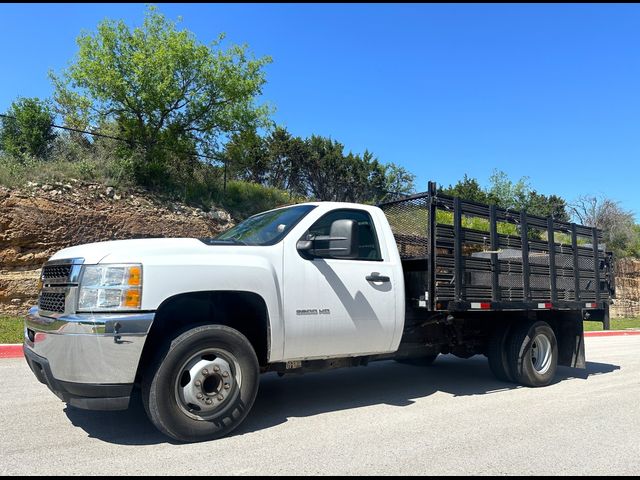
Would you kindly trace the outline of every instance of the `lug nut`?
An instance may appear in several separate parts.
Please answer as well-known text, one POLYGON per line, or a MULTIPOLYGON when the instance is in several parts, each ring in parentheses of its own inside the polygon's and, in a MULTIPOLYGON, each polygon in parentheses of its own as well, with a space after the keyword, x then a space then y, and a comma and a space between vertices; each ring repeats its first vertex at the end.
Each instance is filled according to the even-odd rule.
POLYGON ((200 387, 201 385, 201 383, 198 379, 195 383, 195 384, 196 387, 200 387))
POLYGON ((225 398, 221 395, 218 395, 217 398, 217 400, 221 401, 225 398))
POLYGON ((229 373, 227 372, 225 372, 221 375, 225 378, 229 377, 229 373))
POLYGON ((217 366, 214 366, 214 372, 218 373, 220 370, 221 369, 217 366))
POLYGON ((230 384, 225 384, 224 387, 225 390, 229 390, 230 388, 230 384))
POLYGON ((207 399, 206 402, 207 405, 211 405, 212 404, 212 400, 211 399, 207 399))
POLYGON ((207 369, 203 369, 205 370, 202 370, 202 375, 207 376, 209 375, 209 373, 207 369))
POLYGON ((203 397, 203 395, 199 393, 199 394, 196 395, 197 399, 202 399, 203 397))

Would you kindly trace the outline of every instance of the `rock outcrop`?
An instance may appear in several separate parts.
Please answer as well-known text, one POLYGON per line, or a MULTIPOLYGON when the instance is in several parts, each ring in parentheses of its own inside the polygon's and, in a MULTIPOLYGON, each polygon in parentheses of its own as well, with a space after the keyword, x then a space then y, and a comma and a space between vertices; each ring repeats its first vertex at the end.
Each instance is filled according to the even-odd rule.
POLYGON ((68 246, 99 241, 140 238, 165 237, 207 237, 215 235, 233 225, 231 216, 223 210, 206 211, 179 203, 165 200, 142 190, 119 192, 115 187, 71 181, 67 183, 55 183, 44 185, 29 183, 21 189, 0 188, 0 314, 22 314, 37 301, 37 281, 42 264, 57 251, 68 246))
POLYGON ((628 259, 621 259, 616 262, 615 282, 616 290, 616 297, 611 309, 611 317, 624 317, 629 318, 636 317, 640 317, 640 260, 628 259))

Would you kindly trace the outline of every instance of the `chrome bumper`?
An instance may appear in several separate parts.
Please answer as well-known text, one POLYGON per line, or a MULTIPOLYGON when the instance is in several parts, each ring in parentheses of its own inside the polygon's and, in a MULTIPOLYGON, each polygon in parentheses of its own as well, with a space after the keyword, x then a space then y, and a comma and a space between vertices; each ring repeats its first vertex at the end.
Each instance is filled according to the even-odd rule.
POLYGON ((25 322, 25 348, 48 362, 52 376, 59 382, 78 384, 105 385, 133 385, 146 337, 154 318, 154 313, 90 314, 63 315, 55 318, 41 316, 37 306, 30 309, 25 322))

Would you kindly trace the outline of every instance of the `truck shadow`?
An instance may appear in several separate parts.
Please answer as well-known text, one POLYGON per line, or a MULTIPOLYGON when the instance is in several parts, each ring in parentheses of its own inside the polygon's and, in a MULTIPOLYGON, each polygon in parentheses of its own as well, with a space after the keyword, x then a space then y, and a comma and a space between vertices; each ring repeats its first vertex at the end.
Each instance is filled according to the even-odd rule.
MULTIPOLYGON (((264 375, 261 381, 259 394, 253 409, 245 421, 231 436, 267 429, 285 423, 291 418, 309 417, 325 413, 383 404, 399 407, 411 406, 417 399, 427 397, 437 392, 449 393, 455 397, 493 394, 525 387, 499 381, 491 374, 485 357, 477 357, 464 361, 451 356, 441 356, 432 367, 418 367, 403 365, 390 361, 374 363, 365 368, 356 368, 301 375, 293 375, 280 378, 274 374, 264 375)), ((157 431, 149 421, 139 401, 133 401, 129 410, 121 412, 89 412, 67 407, 64 411, 74 426, 81 428, 91 437, 110 443, 125 445, 146 445, 166 443, 174 443, 157 431)), ((615 365, 591 362, 587 362, 587 368, 583 370, 560 367, 554 383, 570 379, 586 379, 591 376, 611 373, 621 368, 615 365)))

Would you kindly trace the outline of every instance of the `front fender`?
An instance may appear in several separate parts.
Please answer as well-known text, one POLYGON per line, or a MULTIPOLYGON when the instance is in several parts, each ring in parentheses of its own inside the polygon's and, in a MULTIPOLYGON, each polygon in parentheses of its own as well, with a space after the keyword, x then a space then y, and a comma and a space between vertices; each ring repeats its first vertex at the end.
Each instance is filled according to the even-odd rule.
POLYGON ((238 291, 254 293, 264 299, 270 324, 269 329, 271 352, 269 361, 279 361, 283 359, 284 345, 281 285, 281 272, 278 268, 283 262, 269 256, 237 255, 232 254, 223 256, 216 255, 208 258, 185 256, 181 258, 172 258, 171 263, 163 262, 151 262, 143 264, 143 280, 142 309, 148 311, 156 311, 166 299, 187 293, 214 291, 238 291))

